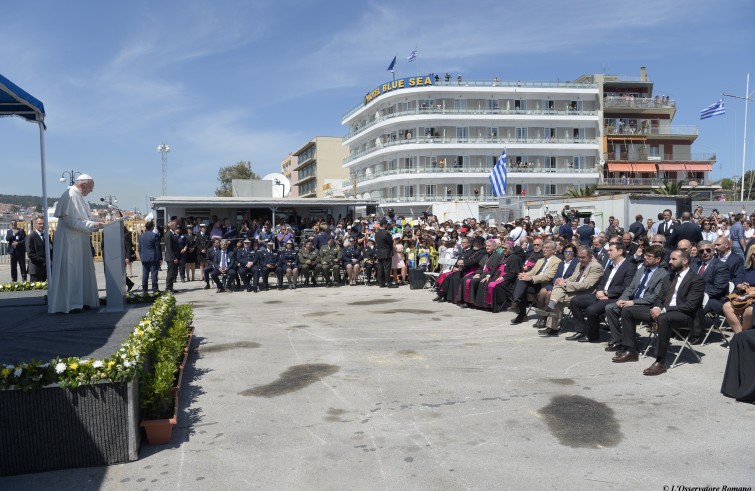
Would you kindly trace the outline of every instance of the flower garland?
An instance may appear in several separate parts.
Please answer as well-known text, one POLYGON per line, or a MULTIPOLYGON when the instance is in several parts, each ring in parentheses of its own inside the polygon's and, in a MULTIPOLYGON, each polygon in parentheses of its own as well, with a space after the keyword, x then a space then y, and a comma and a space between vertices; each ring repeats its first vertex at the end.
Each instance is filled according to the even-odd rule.
MULTIPOLYGON (((130 292, 125 294, 125 304, 131 304, 150 303, 161 297, 165 293, 161 291, 156 292, 130 292)), ((99 297, 99 304, 103 306, 107 305, 107 301, 106 297, 99 297)))
POLYGON ((34 360, 14 365, 6 365, 0 369, 0 390, 37 388, 56 383, 61 387, 74 387, 104 382, 131 381, 141 366, 144 356, 171 320, 176 310, 176 300, 172 294, 165 294, 156 300, 147 313, 123 342, 120 348, 110 356, 102 359, 71 357, 56 357, 46 363, 34 360))
POLYGON ((24 282, 20 282, 0 283, 0 292, 32 291, 33 290, 48 290, 48 285, 47 281, 41 282, 32 282, 26 281, 24 282))

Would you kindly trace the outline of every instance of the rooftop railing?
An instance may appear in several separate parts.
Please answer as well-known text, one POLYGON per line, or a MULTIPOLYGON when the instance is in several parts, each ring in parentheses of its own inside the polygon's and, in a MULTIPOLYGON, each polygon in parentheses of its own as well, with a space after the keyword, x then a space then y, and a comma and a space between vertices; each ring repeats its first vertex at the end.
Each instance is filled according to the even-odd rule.
POLYGON ((358 128, 350 131, 343 138, 346 140, 362 133, 381 122, 404 116, 427 115, 477 116, 480 115, 499 115, 503 116, 512 115, 522 115, 545 116, 559 117, 580 116, 598 116, 599 111, 580 111, 569 109, 564 110, 546 109, 509 109, 495 108, 461 109, 447 108, 440 105, 430 107, 418 107, 412 110, 400 111, 380 115, 379 117, 375 117, 365 124, 358 126, 358 128))
MULTIPOLYGON (((668 182, 677 182, 681 181, 688 182, 688 179, 670 179, 648 178, 628 178, 605 178, 603 181, 604 184, 615 186, 630 186, 634 187, 641 186, 662 186, 668 182)), ((699 185, 704 185, 704 179, 696 179, 695 182, 699 185)))
POLYGON ((485 138, 461 138, 421 137, 410 137, 398 140, 377 144, 371 144, 367 149, 356 152, 352 152, 343 162, 345 164, 382 149, 400 145, 433 143, 438 144, 458 144, 462 145, 473 144, 493 144, 501 146, 515 144, 588 144, 597 145, 598 141, 597 138, 485 138))
MULTIPOLYGON (((518 81, 488 80, 475 81, 471 80, 457 80, 455 77, 448 80, 442 77, 431 85, 424 86, 424 88, 437 87, 450 87, 455 89, 469 87, 506 87, 529 88, 559 88, 582 89, 598 89, 598 85, 594 82, 544 81, 518 81)), ((367 105, 361 103, 345 114, 341 119, 344 120, 367 105)), ((401 92, 401 89, 395 92, 401 92)))

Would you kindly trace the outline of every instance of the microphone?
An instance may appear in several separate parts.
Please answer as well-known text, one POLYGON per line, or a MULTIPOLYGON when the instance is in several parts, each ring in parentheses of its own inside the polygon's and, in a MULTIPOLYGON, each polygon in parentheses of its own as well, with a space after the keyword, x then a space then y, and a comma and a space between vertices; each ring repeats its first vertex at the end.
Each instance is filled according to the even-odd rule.
POLYGON ((111 203, 103 197, 102 198, 101 196, 100 201, 108 204, 108 208, 112 210, 116 210, 118 213, 120 218, 123 218, 123 214, 121 209, 115 205, 111 203))

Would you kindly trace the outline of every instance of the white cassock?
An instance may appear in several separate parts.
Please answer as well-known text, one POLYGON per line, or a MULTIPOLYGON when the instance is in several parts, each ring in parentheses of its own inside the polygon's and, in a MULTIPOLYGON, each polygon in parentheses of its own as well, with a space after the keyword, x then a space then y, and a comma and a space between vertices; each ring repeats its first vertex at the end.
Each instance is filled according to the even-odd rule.
POLYGON ((85 306, 96 307, 100 304, 90 241, 90 235, 95 229, 95 223, 92 219, 91 210, 80 190, 75 186, 71 186, 61 197, 53 214, 58 220, 54 238, 55 242, 55 257, 52 263, 52 274, 48 294, 48 313, 60 312, 67 313, 74 309, 80 309, 85 306))

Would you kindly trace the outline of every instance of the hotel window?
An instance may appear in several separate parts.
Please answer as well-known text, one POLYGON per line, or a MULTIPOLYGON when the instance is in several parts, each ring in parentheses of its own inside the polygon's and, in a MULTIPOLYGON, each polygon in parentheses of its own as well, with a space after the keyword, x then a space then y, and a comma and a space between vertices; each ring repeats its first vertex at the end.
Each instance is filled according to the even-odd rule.
POLYGON ((414 186, 404 186, 405 192, 405 196, 409 198, 411 198, 415 197, 415 190, 414 186))
POLYGON ((487 128, 486 131, 486 137, 489 139, 496 139, 498 136, 498 128, 492 127, 494 128, 487 128))
POLYGON ((514 109, 518 111, 526 111, 527 107, 527 102, 528 101, 519 99, 514 101, 514 109))
POLYGON ((554 184, 545 184, 543 187, 543 194, 546 195, 556 195, 556 185, 554 184))
POLYGON ((457 110, 462 111, 467 109, 467 100, 465 99, 454 99, 454 109, 457 110))
POLYGON ((406 158, 405 161, 405 168, 408 169, 414 169, 415 165, 414 160, 414 158, 406 158))
POLYGON ((456 194, 459 196, 463 196, 464 194, 464 185, 460 184, 459 183, 456 187, 456 194))
POLYGON ((556 139, 557 137, 555 128, 544 128, 544 138, 547 140, 556 139))
POLYGON ((660 155, 659 150, 659 146, 657 145, 651 145, 649 148, 649 156, 654 157, 659 157, 660 155))
POLYGON ((468 127, 457 127, 456 130, 457 140, 464 142, 467 141, 468 137, 469 129, 468 127))
POLYGON ((573 137, 575 140, 580 139, 584 139, 585 137, 585 129, 583 128, 574 128, 573 131, 573 137))
POLYGON ((544 168, 551 169, 555 169, 556 167, 556 158, 551 156, 549 156, 544 158, 544 168))
POLYGON ((436 185, 425 185, 425 195, 428 196, 434 196, 436 193, 436 185))
POLYGON ((528 129, 526 128, 516 128, 515 131, 516 139, 520 141, 526 140, 527 139, 528 129))
POLYGON ((574 169, 584 169, 585 167, 585 157, 581 156, 577 156, 572 159, 574 169))
POLYGON ((543 108, 548 110, 549 111, 554 111, 555 109, 555 101, 547 99, 543 101, 543 108))
POLYGON ((487 109, 490 111, 497 111, 499 107, 498 100, 494 100, 490 99, 492 100, 487 100, 487 109))

